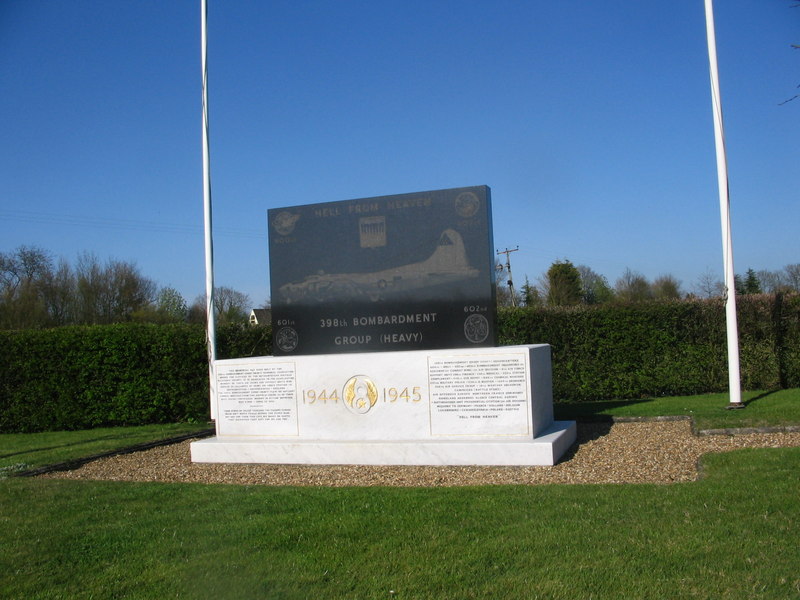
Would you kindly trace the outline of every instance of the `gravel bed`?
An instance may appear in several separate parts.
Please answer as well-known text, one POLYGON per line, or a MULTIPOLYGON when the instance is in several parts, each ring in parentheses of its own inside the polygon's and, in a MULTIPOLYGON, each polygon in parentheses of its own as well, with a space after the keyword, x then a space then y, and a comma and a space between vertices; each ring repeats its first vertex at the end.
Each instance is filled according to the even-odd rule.
POLYGON ((155 482, 186 482, 212 484, 311 486, 456 486, 499 484, 544 484, 653 483, 662 484, 691 481, 698 479, 698 461, 702 454, 748 448, 800 446, 800 432, 782 432, 697 436, 692 433, 690 420, 662 422, 604 423, 578 423, 578 440, 557 465, 548 467, 426 466, 361 466, 234 464, 198 464, 190 461, 189 441, 139 452, 97 460, 74 470, 48 473, 40 476, 45 478, 155 482))

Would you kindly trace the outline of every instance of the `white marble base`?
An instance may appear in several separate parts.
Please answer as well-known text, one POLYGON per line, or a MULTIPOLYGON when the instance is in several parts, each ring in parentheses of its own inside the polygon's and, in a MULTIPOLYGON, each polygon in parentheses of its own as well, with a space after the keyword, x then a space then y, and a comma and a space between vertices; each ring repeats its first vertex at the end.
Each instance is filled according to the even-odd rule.
POLYGON ((554 465, 576 439, 576 425, 574 421, 556 421, 538 436, 532 439, 489 441, 417 441, 277 441, 273 439, 212 437, 191 443, 191 457, 193 462, 217 463, 325 464, 400 465, 500 465, 545 466, 554 465))
POLYGON ((553 465, 575 440, 575 423, 553 421, 550 347, 544 344, 507 347, 284 357, 259 357, 215 362, 217 402, 216 437, 191 444, 192 462, 237 463, 415 465, 553 465))

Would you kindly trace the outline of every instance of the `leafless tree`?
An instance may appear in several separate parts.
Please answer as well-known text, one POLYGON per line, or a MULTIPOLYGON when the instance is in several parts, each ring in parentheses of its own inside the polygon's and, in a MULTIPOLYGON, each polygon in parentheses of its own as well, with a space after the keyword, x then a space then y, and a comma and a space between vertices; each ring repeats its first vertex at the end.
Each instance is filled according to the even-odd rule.
POLYGON ((800 263, 786 265, 784 268, 786 285, 794 291, 800 292, 800 263))
POLYGON ((761 290, 766 293, 775 293, 780 291, 786 287, 785 278, 785 274, 780 271, 759 270, 756 275, 761 290))
POLYGON ((56 270, 49 273, 43 281, 42 288, 44 303, 52 325, 59 326, 74 323, 76 315, 76 281, 72 269, 66 260, 61 259, 56 270))
POLYGON ((94 254, 84 253, 79 257, 76 269, 76 279, 78 322, 92 324, 104 324, 129 320, 133 313, 151 304, 155 298, 156 285, 153 281, 141 275, 134 264, 122 261, 112 260, 102 266, 94 254))
POLYGON ((709 270, 700 275, 696 281, 695 288, 697 295, 703 298, 710 298, 722 296, 725 291, 725 286, 721 280, 709 270))
POLYGON ((42 295, 42 283, 52 270, 52 259, 46 251, 35 247, 21 246, 11 253, 0 253, 0 328, 18 328, 41 327, 47 325, 47 314, 42 295))
MULTIPOLYGON (((221 325, 229 323, 243 323, 247 321, 251 308, 252 308, 250 298, 245 294, 229 287, 221 286, 214 289, 214 306, 217 323, 221 325)), ((200 294, 189 309, 189 322, 204 322, 206 310, 206 294, 200 294)))

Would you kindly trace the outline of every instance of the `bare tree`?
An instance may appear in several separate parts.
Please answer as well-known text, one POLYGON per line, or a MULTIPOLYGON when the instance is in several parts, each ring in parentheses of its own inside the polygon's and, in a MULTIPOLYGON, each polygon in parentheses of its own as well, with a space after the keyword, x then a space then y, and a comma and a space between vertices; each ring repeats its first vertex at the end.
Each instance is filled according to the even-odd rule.
POLYGON ((550 291, 550 287, 548 279, 546 273, 539 275, 536 279, 536 288, 538 289, 540 297, 545 300, 549 295, 550 291))
POLYGON ((784 266, 786 285, 794 291, 800 292, 800 263, 797 263, 784 266))
POLYGON ((709 270, 700 275, 696 281, 695 288, 697 295, 703 298, 710 298, 722 296, 725 291, 725 286, 721 280, 709 270))
POLYGON ((756 277, 762 291, 766 293, 775 293, 780 291, 786 287, 785 277, 785 273, 778 271, 761 270, 756 273, 756 277))
POLYGON ((42 327, 48 325, 47 314, 43 297, 43 283, 52 271, 52 260, 49 253, 39 248, 26 246, 21 246, 12 253, 0 253, 0 328, 19 328, 42 327))
POLYGON ((153 281, 141 275, 135 265, 127 262, 111 260, 104 267, 93 253, 85 253, 79 256, 76 272, 76 285, 79 322, 91 324, 103 324, 129 320, 135 312, 154 302, 156 285, 153 281))
MULTIPOLYGON (((214 289, 214 305, 217 324, 240 323, 247 322, 251 307, 250 297, 243 293, 228 287, 221 286, 214 289)), ((189 322, 205 322, 206 308, 206 294, 201 294, 195 300, 189 310, 189 322)))
POLYGON ((149 305, 155 301, 156 285, 154 281, 141 275, 137 267, 132 263, 114 260, 109 262, 106 268, 111 287, 110 292, 112 316, 115 321, 128 321, 133 313, 149 305))
POLYGON ((108 284, 105 274, 96 255, 92 253, 84 252, 79 255, 76 267, 76 288, 77 322, 87 324, 93 324, 110 322, 110 315, 105 314, 104 307, 108 306, 106 295, 108 284))
POLYGON ((22 245, 12 253, 0 253, 0 288, 5 293, 15 294, 21 286, 32 284, 52 270, 52 260, 49 254, 42 249, 22 245))
POLYGON ((249 297, 243 293, 228 287, 219 287, 215 292, 215 305, 220 323, 246 322, 251 308, 251 302, 249 297))
POLYGON ((47 276, 43 283, 43 296, 45 305, 51 324, 58 326, 74 323, 76 315, 76 281, 72 269, 65 259, 61 259, 56 270, 47 276))

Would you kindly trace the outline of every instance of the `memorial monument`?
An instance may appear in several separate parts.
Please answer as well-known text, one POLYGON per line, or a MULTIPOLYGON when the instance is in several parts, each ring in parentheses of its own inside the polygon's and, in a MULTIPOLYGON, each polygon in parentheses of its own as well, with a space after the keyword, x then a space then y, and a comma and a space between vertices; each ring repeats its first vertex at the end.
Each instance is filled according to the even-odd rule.
POLYGON ((489 187, 479 186, 273 209, 268 211, 274 356, 216 361, 217 436, 191 444, 193 462, 341 464, 424 464, 553 465, 575 439, 575 423, 553 421, 550 346, 542 345, 496 347, 494 262, 489 187))
POLYGON ((481 186, 275 209, 268 212, 271 285, 275 355, 290 355, 431 349, 437 348, 495 346, 495 294, 493 278, 494 268, 489 187, 481 186))

